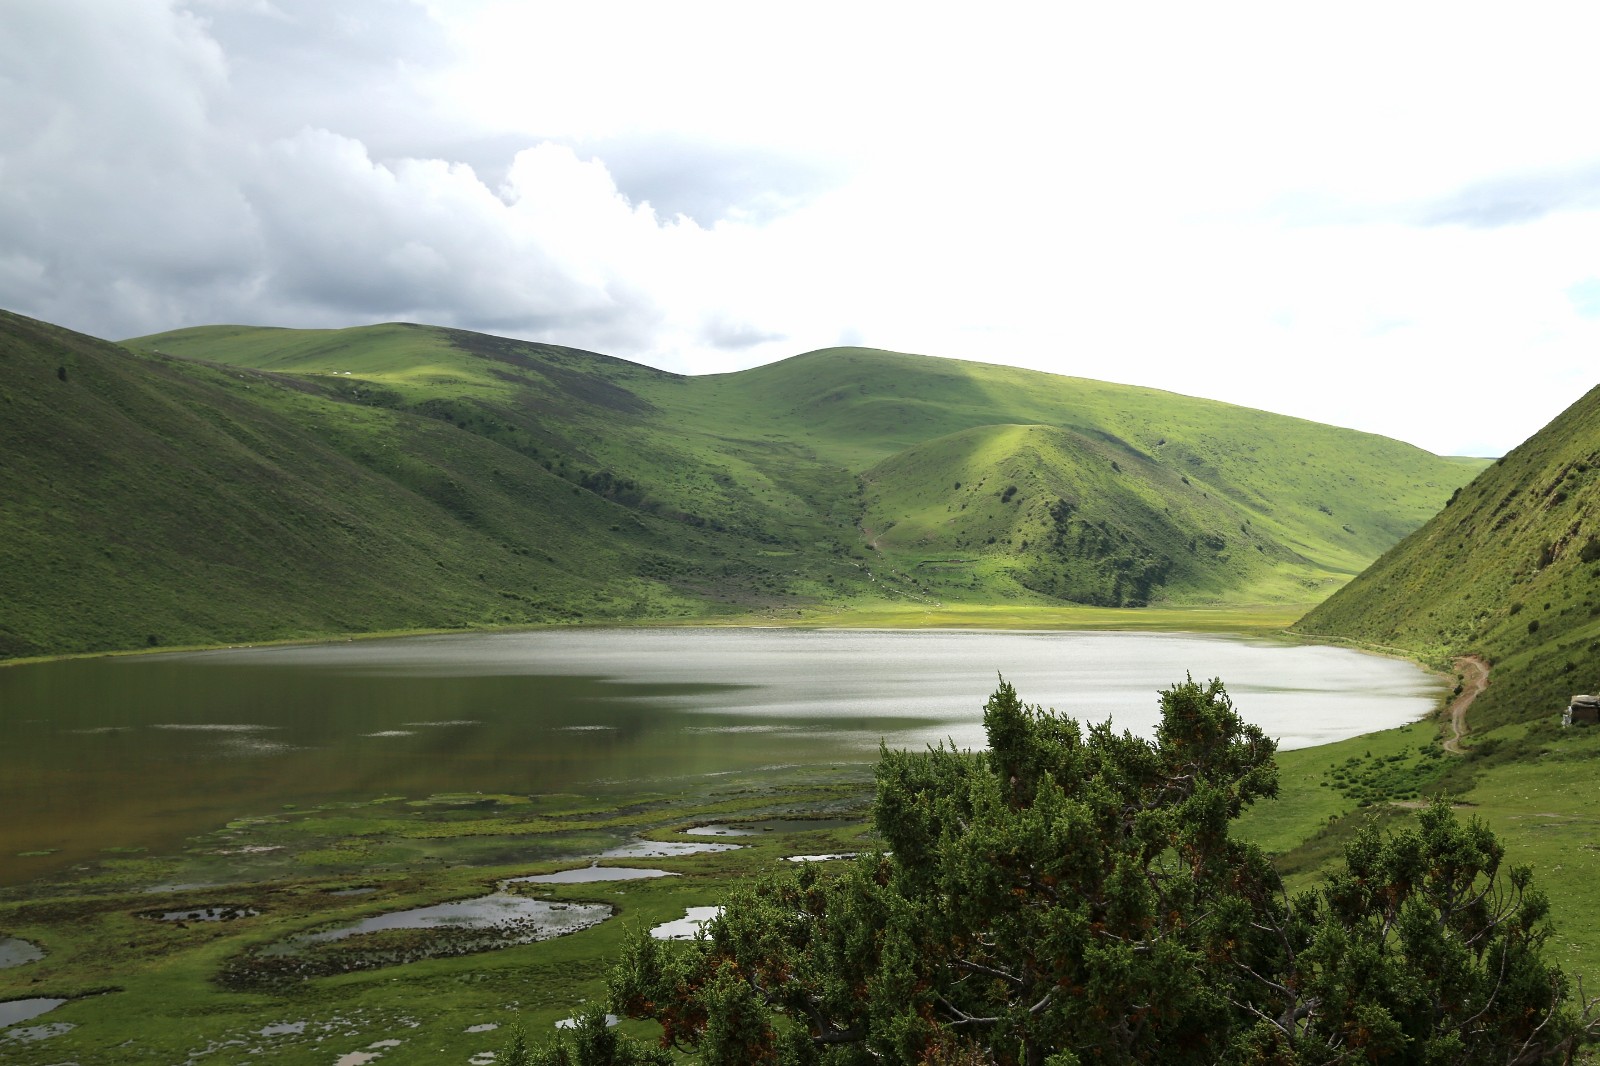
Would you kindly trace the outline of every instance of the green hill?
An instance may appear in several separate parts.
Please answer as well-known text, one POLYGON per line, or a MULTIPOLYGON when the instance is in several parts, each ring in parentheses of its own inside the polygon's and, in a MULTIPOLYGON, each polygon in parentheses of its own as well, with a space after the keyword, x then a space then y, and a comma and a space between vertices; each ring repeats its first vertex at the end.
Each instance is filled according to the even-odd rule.
POLYGON ((1462 489, 1446 508, 1296 624, 1300 631, 1398 647, 1435 659, 1477 653, 1493 663, 1492 684, 1472 709, 1475 730, 1548 716, 1562 708, 1572 693, 1600 690, 1600 388, 1596 388, 1462 489))
POLYGON ((115 345, 14 315, 0 314, 0 436, 8 461, 0 470, 0 656, 414 629, 808 612, 899 600, 1022 605, 1314 603, 1418 524, 1479 468, 1379 437, 1163 392, 981 364, 862 349, 828 349, 736 374, 686 378, 591 352, 403 323, 325 331, 219 326, 174 331, 115 345))
MULTIPOLYGON (((631 508, 573 482, 570 469, 538 460, 538 446, 515 437, 515 426, 474 432, 450 420, 485 416, 469 407, 417 408, 371 382, 247 370, 130 350, 12 315, 0 315, 0 444, 8 460, 0 468, 0 656, 380 631, 706 613, 720 600, 755 594, 775 579, 770 566, 732 558, 714 530, 631 508)), ((579 378, 565 389, 523 397, 524 404, 571 407, 575 417, 601 418, 607 393, 578 397, 588 382, 579 378)))
POLYGON ((1600 970, 1600 927, 1587 918, 1600 906, 1592 859, 1600 840, 1593 800, 1600 783, 1600 729, 1561 727, 1561 711, 1572 694, 1600 690, 1600 388, 1596 388, 1458 492, 1449 505, 1295 625, 1303 633, 1395 648, 1441 665, 1454 656, 1479 655, 1491 664, 1488 686, 1470 706, 1462 757, 1441 757, 1431 722, 1285 756, 1285 812, 1298 812, 1296 835, 1315 823, 1321 828, 1287 855, 1288 869, 1316 870, 1353 825, 1368 819, 1392 820, 1404 812, 1371 804, 1420 791, 1449 795, 1494 829, 1506 845, 1508 859, 1528 866, 1551 901, 1556 928, 1550 951, 1570 970, 1592 981, 1600 970))
POLYGON ((865 484, 862 537, 916 594, 944 601, 1006 598, 1116 605, 1318 601, 1430 515, 1487 461, 1445 459, 1387 438, 1156 390, 984 364, 858 349, 828 349, 736 374, 687 381, 684 388, 711 394, 700 410, 756 411, 750 422, 861 474, 865 484))

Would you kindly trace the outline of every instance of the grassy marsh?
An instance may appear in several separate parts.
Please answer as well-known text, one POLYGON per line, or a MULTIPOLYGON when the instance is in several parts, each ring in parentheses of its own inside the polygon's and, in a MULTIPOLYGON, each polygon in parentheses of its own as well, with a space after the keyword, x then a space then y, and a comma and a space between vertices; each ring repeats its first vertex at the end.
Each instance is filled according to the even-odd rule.
MULTIPOLYGON (((380 1051, 385 1064, 467 1062, 501 1046, 512 1021, 536 1036, 603 995, 604 971, 627 931, 679 918, 688 907, 712 904, 736 881, 774 868, 787 855, 852 852, 869 846, 870 768, 859 765, 751 771, 600 793, 397 796, 245 816, 191 841, 180 853, 126 855, 0 896, 0 934, 39 945, 45 957, 0 971, 0 998, 61 997, 70 1003, 0 1033, 6 1061, 22 1064, 79 1061, 232 1062, 246 1049, 254 1062, 321 1063, 356 1050, 380 1051), (228 980, 243 958, 287 938, 381 913, 482 896, 506 879, 576 867, 638 834, 661 842, 737 842, 739 850, 673 857, 599 860, 610 865, 648 865, 677 875, 650 880, 512 886, 512 891, 553 902, 609 904, 617 916, 592 928, 539 943, 430 958, 427 936, 395 933, 379 945, 416 961, 263 985, 228 980), (224 907, 242 915, 230 921, 153 922, 143 912, 224 907), (736 838, 688 834, 695 825, 771 820, 776 830, 736 838)), ((1357 823, 1408 817, 1407 797, 1447 788, 1500 833, 1512 861, 1529 862, 1552 899, 1558 930, 1551 949, 1570 973, 1600 977, 1600 939, 1583 917, 1595 900, 1589 861, 1600 841, 1588 801, 1600 775, 1600 730, 1525 730, 1518 736, 1478 735, 1476 756, 1436 756, 1437 724, 1425 721, 1333 744, 1281 753, 1283 795, 1248 812, 1240 831, 1279 856, 1293 884, 1307 884, 1333 859, 1357 823)))

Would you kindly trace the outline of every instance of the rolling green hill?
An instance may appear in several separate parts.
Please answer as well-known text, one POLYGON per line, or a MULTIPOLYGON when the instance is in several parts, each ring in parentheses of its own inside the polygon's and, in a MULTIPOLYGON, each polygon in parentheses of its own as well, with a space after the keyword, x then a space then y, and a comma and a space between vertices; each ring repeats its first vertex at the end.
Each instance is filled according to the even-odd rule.
POLYGON ((821 535, 811 546, 865 543, 887 587, 912 598, 945 601, 1012 599, 1119 606, 1155 602, 1316 602, 1433 513, 1483 462, 1447 460, 1389 439, 1175 394, 999 366, 856 348, 826 349, 735 374, 688 379, 584 353, 463 333, 392 325, 340 331, 245 330, 228 326, 179 331, 133 342, 187 355, 304 374, 349 375, 401 390, 415 405, 471 405, 513 422, 519 384, 547 391, 550 361, 563 359, 563 372, 586 369, 631 399, 627 418, 541 420, 528 433, 568 433, 546 447, 578 467, 619 471, 665 507, 714 504, 724 524, 750 531, 782 529, 791 541, 821 535), (1026 426, 1047 432, 993 436, 1026 426), (915 479, 916 490, 897 484, 903 473, 915 479))
MULTIPOLYGON (((449 420, 474 414, 467 409, 411 409, 397 395, 365 382, 244 370, 122 348, 17 316, 0 315, 0 497, 5 501, 0 543, 0 657, 374 631, 705 614, 722 598, 761 597, 779 578, 766 562, 736 558, 715 530, 625 506, 546 467, 531 442, 514 447, 449 420)), ((606 407, 567 390, 525 400, 573 407, 583 417, 599 419, 606 407)))
POLYGON ((1481 730, 1556 714, 1572 693, 1600 690, 1600 388, 1596 388, 1462 489, 1443 510, 1297 624, 1298 631, 1397 647, 1437 660, 1456 655, 1479 654, 1494 664, 1490 687, 1472 708, 1472 726, 1481 730))
POLYGON ((404 323, 325 331, 219 326, 174 331, 115 345, 21 317, 0 313, 0 499, 0 657, 422 628, 787 614, 889 602, 1036 605, 1314 603, 1420 523, 1482 465, 1440 458, 1393 440, 1163 392, 987 365, 863 349, 827 349, 740 373, 690 378, 579 350, 404 323))

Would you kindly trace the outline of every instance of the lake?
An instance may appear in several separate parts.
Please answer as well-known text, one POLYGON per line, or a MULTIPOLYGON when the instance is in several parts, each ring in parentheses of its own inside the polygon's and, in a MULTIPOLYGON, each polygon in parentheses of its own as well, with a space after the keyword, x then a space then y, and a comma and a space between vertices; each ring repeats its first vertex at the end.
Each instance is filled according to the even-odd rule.
POLYGON ((1078 632, 872 631, 727 628, 643 628, 456 635, 49 662, 0 669, 0 883, 17 884, 86 860, 143 849, 160 852, 236 817, 318 802, 463 791, 545 793, 605 782, 644 782, 782 764, 871 762, 880 744, 916 748, 948 739, 963 747, 982 747, 981 708, 1002 673, 1026 701, 1149 736, 1157 719, 1157 690, 1186 678, 1222 677, 1240 713, 1290 749, 1411 722, 1434 707, 1443 684, 1411 664, 1343 649, 1206 635, 1078 632))

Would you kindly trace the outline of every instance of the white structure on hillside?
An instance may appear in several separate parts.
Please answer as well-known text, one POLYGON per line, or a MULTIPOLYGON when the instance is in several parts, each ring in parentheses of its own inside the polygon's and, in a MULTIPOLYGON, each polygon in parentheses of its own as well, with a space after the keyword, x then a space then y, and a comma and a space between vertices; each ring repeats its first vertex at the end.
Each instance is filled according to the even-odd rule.
POLYGON ((1600 724, 1600 697, 1579 694, 1572 697, 1570 704, 1563 713, 1563 727, 1569 727, 1574 724, 1600 724))

